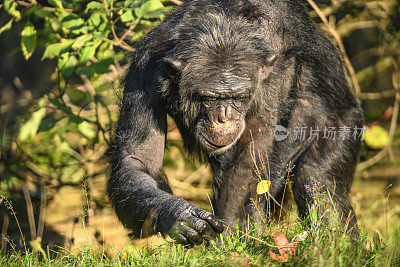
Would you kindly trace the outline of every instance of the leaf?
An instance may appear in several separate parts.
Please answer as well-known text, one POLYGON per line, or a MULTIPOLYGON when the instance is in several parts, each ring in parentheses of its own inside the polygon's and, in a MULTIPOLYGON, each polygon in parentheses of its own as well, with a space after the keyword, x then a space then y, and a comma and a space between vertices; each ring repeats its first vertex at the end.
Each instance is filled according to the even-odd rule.
POLYGON ((87 4, 85 12, 89 11, 90 10, 104 10, 105 8, 103 4, 99 2, 95 1, 93 1, 87 4))
POLYGON ((42 19, 44 19, 50 16, 52 16, 52 13, 43 9, 43 7, 36 5, 37 6, 30 7, 30 8, 29 12, 33 13, 36 16, 42 19))
POLYGON ((94 128, 89 122, 85 121, 82 122, 78 124, 78 129, 83 135, 89 139, 93 139, 97 136, 97 132, 94 128))
POLYGON ((16 18, 17 22, 21 17, 20 11, 16 10, 17 4, 14 0, 4 0, 4 4, 3 5, 6 12, 15 18, 16 18))
POLYGON ((55 58, 64 53, 70 50, 71 45, 73 44, 75 40, 73 39, 62 39, 61 43, 57 43, 49 45, 46 49, 42 58, 42 60, 45 58, 55 58))
POLYGON ((305 231, 297 235, 293 238, 291 242, 298 241, 296 242, 301 242, 305 241, 309 234, 309 232, 307 231, 305 231))
POLYGON ((69 116, 69 122, 72 123, 80 123, 84 121, 86 121, 81 117, 71 113, 69 116))
POLYGON ((74 71, 77 64, 77 62, 76 58, 68 53, 64 53, 58 60, 58 68, 61 72, 61 74, 65 77, 67 77, 73 74, 74 71))
POLYGON ((60 30, 61 26, 61 24, 59 20, 57 19, 59 18, 49 18, 49 22, 51 30, 54 32, 58 32, 60 30))
POLYGON ((95 74, 95 72, 92 66, 88 66, 90 67, 83 67, 79 68, 75 71, 77 75, 84 75, 88 77, 94 76, 95 74))
POLYGON ((82 48, 79 53, 79 57, 78 62, 80 65, 83 64, 84 64, 90 60, 90 59, 94 57, 96 51, 96 47, 94 46, 89 46, 82 48))
POLYGON ((133 15, 132 11, 130 10, 127 11, 120 16, 122 17, 120 17, 122 22, 125 22, 123 23, 128 22, 133 20, 136 18, 133 15))
POLYGON ((138 8, 137 7, 134 11, 136 16, 140 18, 150 19, 155 18, 157 18, 164 13, 164 5, 158 0, 151 0, 146 2, 138 8))
POLYGON ((76 50, 82 48, 85 44, 85 43, 93 38, 93 35, 91 34, 86 34, 79 36, 74 42, 71 47, 72 49, 76 50))
POLYGON ((103 12, 96 12, 91 15, 88 21, 89 25, 93 27, 94 27, 95 30, 100 32, 103 33, 106 29, 108 25, 108 22, 106 14, 103 12))
POLYGON ((18 138, 18 140, 22 142, 30 139, 36 135, 40 124, 45 115, 46 111, 46 108, 42 107, 40 108, 34 112, 32 114, 31 118, 27 121, 21 126, 18 138))
POLYGON ((58 9, 63 10, 64 10, 62 3, 62 1, 60 0, 49 0, 48 2, 58 9))
POLYGON ((251 261, 249 258, 245 258, 240 261, 241 265, 245 267, 249 267, 252 266, 251 261))
POLYGON ((257 188, 257 194, 263 194, 269 192, 270 187, 271 183, 269 180, 262 180, 262 181, 258 183, 257 188))
POLYGON ((54 128, 58 121, 59 121, 63 118, 54 119, 56 118, 47 118, 43 120, 42 120, 37 131, 37 133, 41 132, 45 132, 51 130, 53 128, 54 128))
POLYGON ((31 56, 35 48, 37 39, 37 32, 33 24, 28 20, 24 28, 21 33, 21 49, 25 58, 25 60, 28 60, 31 56))
POLYGON ((74 34, 86 33, 87 31, 87 26, 85 30, 84 23, 85 21, 76 14, 74 13, 65 13, 60 13, 59 17, 62 27, 64 27, 68 32, 72 32, 74 34))
POLYGON ((3 26, 0 28, 0 34, 10 29, 11 29, 13 21, 15 20, 14 16, 13 18, 11 18, 9 22, 8 22, 3 26))
POLYGON ((104 60, 103 60, 93 64, 92 67, 95 73, 100 74, 104 74, 110 72, 109 67, 110 65, 114 63, 114 59, 113 58, 109 58, 104 60))
POLYGON ((289 261, 289 257, 293 257, 295 254, 298 242, 296 237, 292 242, 289 243, 284 233, 280 233, 279 231, 275 231, 275 237, 274 239, 279 251, 280 256, 271 251, 269 253, 272 260, 279 261, 282 263, 289 261))
POLYGON ((370 127, 365 130, 364 137, 365 144, 369 147, 373 149, 378 150, 382 149, 388 145, 389 143, 389 137, 388 133, 384 128, 380 126, 375 125, 371 127, 370 127))
POLYGON ((240 266, 242 266, 246 267, 251 266, 251 262, 249 258, 247 258, 239 259, 241 258, 239 253, 237 251, 233 251, 228 257, 227 260, 232 263, 236 265, 235 266, 239 264, 240 263, 239 267, 240 266))
POLYGON ((57 107, 59 109, 69 114, 73 114, 72 113, 71 107, 64 105, 66 104, 60 103, 58 98, 51 98, 49 97, 48 99, 50 103, 57 107))

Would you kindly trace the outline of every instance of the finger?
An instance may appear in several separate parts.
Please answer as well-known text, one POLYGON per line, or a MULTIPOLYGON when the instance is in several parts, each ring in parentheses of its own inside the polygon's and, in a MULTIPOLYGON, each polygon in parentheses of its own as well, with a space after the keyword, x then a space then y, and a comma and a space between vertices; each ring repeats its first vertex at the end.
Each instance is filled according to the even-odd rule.
POLYGON ((195 230, 187 225, 185 225, 184 228, 185 233, 184 234, 189 243, 191 243, 195 245, 199 245, 202 244, 203 240, 199 233, 195 230))
POLYGON ((177 233, 177 234, 173 236, 169 236, 172 238, 177 242, 180 244, 187 246, 193 246, 187 239, 183 234, 177 233))
POLYGON ((187 239, 183 234, 185 231, 185 224, 182 222, 176 222, 173 227, 172 227, 168 233, 169 236, 176 241, 181 244, 186 245, 190 245, 190 243, 187 239))
POLYGON ((224 226, 223 224, 216 216, 209 212, 204 211, 200 211, 198 214, 199 218, 200 218, 207 221, 217 233, 222 233, 224 230, 224 226))
POLYGON ((196 230, 201 236, 203 238, 209 240, 213 238, 215 234, 213 229, 212 228, 207 222, 207 221, 194 217, 195 219, 191 222, 190 226, 196 230))

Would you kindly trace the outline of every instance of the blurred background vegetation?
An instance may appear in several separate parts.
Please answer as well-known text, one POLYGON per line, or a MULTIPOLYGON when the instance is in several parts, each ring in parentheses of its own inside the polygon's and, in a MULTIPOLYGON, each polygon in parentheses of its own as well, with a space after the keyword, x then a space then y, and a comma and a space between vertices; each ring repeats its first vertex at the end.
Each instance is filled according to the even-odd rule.
MULTIPOLYGON (((111 139, 121 97, 121 80, 129 63, 135 42, 161 22, 168 11, 181 4, 178 0, 100 0, 93 1, 39 0, 4 0, 0 5, 0 191, 0 226, 2 230, 2 254, 9 240, 18 247, 25 243, 21 230, 33 249, 41 250, 36 244, 43 242, 43 247, 59 245, 69 248, 83 244, 88 239, 114 246, 122 246, 127 243, 126 233, 113 214, 105 194, 105 182, 108 171, 106 152, 111 139), (15 217, 19 218, 20 226, 16 223, 15 217)), ((338 47, 343 55, 351 82, 364 108, 366 133, 351 199, 363 226, 384 232, 388 225, 388 213, 393 222, 400 222, 400 190, 397 185, 400 178, 400 132, 397 128, 400 99, 400 3, 396 0, 371 1, 367 0, 326 0, 316 1, 306 0, 306 4, 313 19, 338 47), (386 213, 386 221, 381 221, 382 213, 386 213)), ((172 120, 169 120, 169 129, 164 165, 175 193, 205 208, 210 209, 208 198, 212 181, 208 167, 189 161, 181 148, 181 138, 172 120)))

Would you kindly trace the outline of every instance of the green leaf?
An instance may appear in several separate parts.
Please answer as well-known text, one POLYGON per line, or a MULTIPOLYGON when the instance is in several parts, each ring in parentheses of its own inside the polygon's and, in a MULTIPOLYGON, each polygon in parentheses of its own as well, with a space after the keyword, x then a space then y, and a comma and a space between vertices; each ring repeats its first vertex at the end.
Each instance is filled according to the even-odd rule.
POLYGON ((125 12, 121 15, 120 19, 121 17, 121 21, 125 23, 125 22, 129 22, 134 20, 136 18, 133 15, 132 11, 130 10, 129 10, 125 12))
POLYGON ((16 11, 17 3, 13 0, 4 0, 4 4, 3 5, 6 12, 17 19, 17 22, 21 17, 21 15, 19 11, 17 9, 16 11))
POLYGON ((36 135, 40 124, 45 115, 46 111, 46 108, 42 107, 40 108, 34 112, 32 114, 31 118, 21 126, 18 138, 18 140, 22 142, 30 139, 36 135))
POLYGON ((49 0, 48 2, 58 9, 63 10, 64 10, 62 3, 62 1, 60 0, 49 0))
POLYGON ((90 10, 104 10, 105 8, 103 4, 99 2, 95 1, 93 1, 87 4, 85 12, 89 11, 90 10))
POLYGON ((67 77, 73 74, 74 71, 77 64, 77 62, 76 58, 68 53, 64 53, 58 60, 58 64, 57 66, 61 73, 64 77, 67 77))
POLYGON ((84 20, 74 13, 61 13, 59 16, 59 18, 61 22, 62 27, 63 27, 69 32, 71 32, 75 34, 84 33, 88 32, 87 31, 87 28, 85 31, 84 26, 84 20))
POLYGON ((48 17, 52 16, 52 13, 43 9, 43 7, 37 5, 29 8, 29 13, 33 13, 36 16, 42 19, 44 19, 48 17))
POLYGON ((94 76, 95 72, 93 67, 91 66, 87 67, 83 67, 76 70, 76 74, 79 75, 84 75, 88 77, 94 76))
POLYGON ((59 109, 69 114, 73 114, 72 113, 71 107, 67 106, 64 104, 60 102, 58 98, 51 98, 49 97, 48 99, 50 103, 57 107, 59 109))
POLYGON ((135 15, 140 18, 150 19, 155 18, 157 18, 164 13, 164 6, 161 1, 157 0, 151 0, 146 2, 138 8, 135 9, 135 15))
POLYGON ((110 72, 109 67, 110 65, 114 63, 114 59, 113 58, 109 58, 104 60, 103 60, 96 63, 92 64, 92 67, 95 72, 95 73, 100 74, 104 74, 110 72))
POLYGON ((96 58, 101 61, 106 59, 113 58, 115 57, 115 53, 113 47, 110 43, 106 42, 104 42, 99 48, 97 53, 96 58))
POLYGON ((389 144, 389 137, 388 133, 383 127, 375 125, 369 128, 367 128, 364 134, 364 140, 366 145, 371 148, 377 150, 383 149, 385 147, 389 144))
POLYGON ((84 64, 90 60, 90 59, 94 57, 96 50, 97 47, 95 46, 87 46, 83 48, 82 48, 79 53, 79 57, 78 62, 80 65, 84 64))
POLYGON ((5 25, 0 28, 0 34, 10 29, 11 29, 13 21, 15 20, 14 16, 12 19, 11 17, 11 20, 5 24, 5 25))
POLYGON ((82 122, 78 124, 78 129, 83 135, 89 139, 93 139, 97 136, 97 132, 94 128, 89 122, 85 121, 82 122))
POLYGON ((28 60, 31 56, 35 48, 37 39, 37 32, 33 24, 28 20, 28 22, 26 23, 24 28, 21 33, 21 49, 26 60, 28 60))
POLYGON ((54 119, 56 118, 47 118, 43 120, 42 120, 37 131, 37 133, 42 132, 48 131, 55 127, 55 126, 59 120, 60 121, 63 118, 54 119))
POLYGON ((75 41, 71 47, 71 48, 75 50, 79 49, 83 47, 85 43, 93 38, 93 35, 91 34, 86 34, 79 36, 75 41))
POLYGON ((108 22, 106 14, 103 12, 96 12, 91 15, 88 21, 90 27, 91 25, 96 31, 103 32, 105 31, 108 25, 108 22))
POLYGON ((80 105, 90 101, 91 98, 89 93, 86 91, 80 90, 70 87, 68 87, 65 93, 69 98, 72 103, 78 106, 80 106, 80 105))
POLYGON ((74 114, 70 114, 69 117, 69 123, 80 123, 84 121, 85 121, 84 118, 81 117, 74 114))
POLYGON ((59 20, 57 19, 59 18, 49 18, 50 27, 53 32, 58 32, 60 30, 61 26, 61 24, 59 20))
POLYGON ((42 58, 42 60, 45 58, 55 58, 64 53, 68 51, 75 40, 73 39, 62 39, 61 43, 57 43, 49 45, 46 49, 42 58))

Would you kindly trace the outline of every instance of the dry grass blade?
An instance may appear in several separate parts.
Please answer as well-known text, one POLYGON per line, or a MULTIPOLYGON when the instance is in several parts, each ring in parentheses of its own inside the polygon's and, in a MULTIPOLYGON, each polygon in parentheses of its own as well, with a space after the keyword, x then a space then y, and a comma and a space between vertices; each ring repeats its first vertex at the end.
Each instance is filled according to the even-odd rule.
POLYGON ((22 231, 21 227, 15 212, 13 208, 12 204, 5 196, 1 196, 4 201, 4 203, 7 209, 10 211, 16 222, 18 227, 24 247, 25 251, 27 251, 26 243, 25 238, 22 231))

